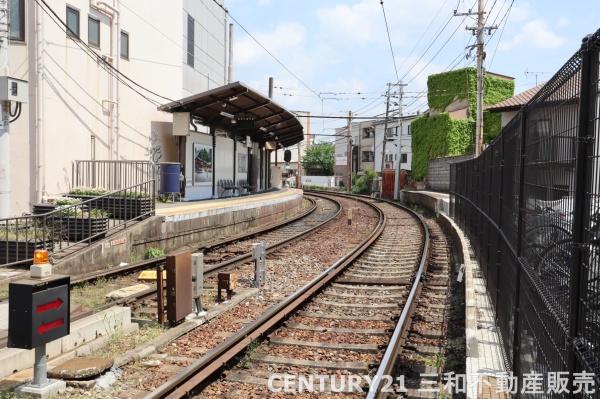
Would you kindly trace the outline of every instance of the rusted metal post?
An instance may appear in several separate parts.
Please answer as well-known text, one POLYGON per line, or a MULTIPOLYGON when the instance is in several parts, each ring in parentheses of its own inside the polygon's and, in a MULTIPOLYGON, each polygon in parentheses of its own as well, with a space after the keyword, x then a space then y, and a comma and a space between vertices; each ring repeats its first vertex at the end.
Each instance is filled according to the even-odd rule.
POLYGON ((158 321, 159 325, 164 325, 164 295, 163 272, 163 265, 159 264, 156 269, 157 277, 156 279, 157 283, 157 297, 158 317, 158 321))

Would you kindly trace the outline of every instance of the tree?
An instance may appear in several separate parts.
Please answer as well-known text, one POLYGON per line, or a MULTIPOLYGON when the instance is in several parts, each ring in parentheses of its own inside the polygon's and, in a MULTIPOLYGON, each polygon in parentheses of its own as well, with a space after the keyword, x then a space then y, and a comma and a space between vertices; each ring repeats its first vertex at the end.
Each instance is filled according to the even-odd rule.
POLYGON ((306 175, 313 175, 330 176, 334 174, 335 158, 335 146, 331 143, 318 143, 312 145, 307 148, 304 156, 301 162, 306 175))

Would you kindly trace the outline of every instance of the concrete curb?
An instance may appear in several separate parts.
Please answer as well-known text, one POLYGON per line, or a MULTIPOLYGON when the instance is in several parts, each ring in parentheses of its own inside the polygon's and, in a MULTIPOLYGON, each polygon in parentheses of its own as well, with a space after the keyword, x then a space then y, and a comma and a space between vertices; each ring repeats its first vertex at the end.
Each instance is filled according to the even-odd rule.
POLYGON ((495 322, 495 314, 479 264, 473 253, 468 239, 463 232, 448 215, 445 211, 448 207, 447 194, 410 191, 412 192, 403 192, 403 202, 420 205, 437 214, 437 218, 444 230, 452 236, 457 246, 456 250, 463 260, 464 270, 465 296, 466 374, 467 398, 472 399, 480 397, 482 392, 490 394, 489 398, 502 397, 486 386, 489 384, 494 385, 496 375, 507 371, 505 367, 504 355, 498 328, 495 322))

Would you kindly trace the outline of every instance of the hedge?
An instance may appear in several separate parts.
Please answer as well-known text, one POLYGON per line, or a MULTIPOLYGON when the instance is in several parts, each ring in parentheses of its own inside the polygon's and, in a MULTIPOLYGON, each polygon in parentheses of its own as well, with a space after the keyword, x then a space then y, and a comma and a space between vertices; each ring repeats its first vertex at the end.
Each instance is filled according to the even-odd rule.
POLYGON ((413 152, 411 171, 413 179, 422 180, 427 174, 428 166, 430 159, 440 157, 460 155, 470 152, 473 140, 474 124, 471 120, 453 120, 447 112, 434 116, 425 115, 413 121, 411 125, 412 133, 412 154, 413 152))

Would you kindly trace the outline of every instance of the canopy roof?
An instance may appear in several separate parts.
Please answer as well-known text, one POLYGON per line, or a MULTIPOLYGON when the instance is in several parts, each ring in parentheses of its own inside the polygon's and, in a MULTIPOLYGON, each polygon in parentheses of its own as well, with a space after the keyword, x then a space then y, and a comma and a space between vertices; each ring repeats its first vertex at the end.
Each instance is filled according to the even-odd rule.
POLYGON ((260 93, 239 82, 236 82, 160 106, 159 110, 170 112, 189 112, 194 119, 207 126, 218 128, 243 136, 249 135, 256 141, 275 141, 286 147, 297 143, 303 140, 303 128, 296 116, 260 93))

